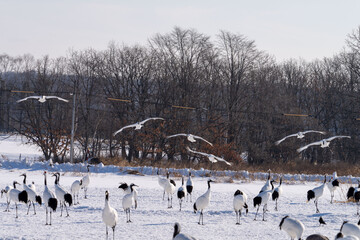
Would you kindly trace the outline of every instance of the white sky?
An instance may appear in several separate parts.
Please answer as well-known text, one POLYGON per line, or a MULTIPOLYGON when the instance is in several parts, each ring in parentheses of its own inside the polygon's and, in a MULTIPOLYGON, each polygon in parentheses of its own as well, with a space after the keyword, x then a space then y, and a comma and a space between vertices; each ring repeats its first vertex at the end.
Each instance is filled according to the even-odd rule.
POLYGON ((176 26, 186 29, 191 28, 214 38, 222 29, 235 33, 239 33, 256 42, 258 49, 263 50, 276 57, 278 61, 290 58, 300 58, 311 61, 317 58, 330 57, 341 51, 344 46, 347 35, 360 25, 360 0, 254 0, 154 0, 0 0, 0 54, 4 53, 14 56, 30 53, 38 58, 47 55, 53 58, 60 56, 66 56, 70 49, 77 50, 92 48, 99 50, 105 49, 111 41, 132 45, 137 43, 144 44, 157 33, 169 33, 176 26))

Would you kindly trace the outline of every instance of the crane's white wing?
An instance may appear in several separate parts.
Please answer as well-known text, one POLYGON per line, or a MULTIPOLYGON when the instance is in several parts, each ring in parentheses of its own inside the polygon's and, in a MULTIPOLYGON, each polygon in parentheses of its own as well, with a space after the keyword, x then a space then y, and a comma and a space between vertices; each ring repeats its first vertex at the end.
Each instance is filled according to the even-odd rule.
POLYGON ((17 103, 30 99, 39 99, 42 97, 40 96, 31 96, 24 98, 17 101, 17 103))
POLYGON ((285 140, 290 137, 292 137, 297 136, 297 132, 296 134, 292 134, 285 137, 275 142, 276 145, 278 145, 285 140))
POLYGON ((154 118, 149 118, 144 120, 139 123, 140 125, 141 123, 141 125, 150 120, 165 120, 165 119, 158 117, 152 117, 154 118))
POLYGON ((327 134, 325 133, 327 132, 312 130, 308 130, 301 133, 305 134, 314 132, 315 133, 319 133, 323 135, 327 134))
POLYGON ((210 154, 205 153, 196 151, 193 150, 188 147, 187 146, 187 150, 193 153, 201 155, 207 157, 210 161, 214 163, 218 161, 217 160, 215 156, 210 154))
POLYGON ((43 96, 47 99, 52 99, 56 98, 57 99, 65 102, 69 102, 70 101, 56 96, 43 96))
POLYGON ((58 97, 58 99, 65 102, 69 102, 69 100, 58 97))
POLYGON ((217 161, 221 161, 226 163, 228 165, 232 165, 232 163, 226 161, 225 159, 215 156, 215 158, 217 161))
POLYGON ((214 145, 205 139, 199 136, 193 135, 194 138, 199 139, 207 143, 212 146, 214 145))
POLYGON ((193 153, 199 154, 204 156, 209 157, 209 154, 201 152, 195 151, 191 149, 188 147, 186 147, 187 150, 193 153))
POLYGON ((307 145, 296 150, 299 152, 300 152, 306 149, 311 146, 317 145, 321 145, 322 144, 322 140, 320 141, 314 142, 307 145))
POLYGON ((328 141, 328 142, 333 140, 337 138, 352 138, 349 136, 332 136, 334 137, 327 138, 326 141, 328 141))
POLYGON ((167 138, 171 138, 181 136, 186 136, 189 134, 181 133, 179 134, 172 135, 165 137, 167 138))
POLYGON ((204 156, 208 158, 210 161, 214 163, 220 161, 224 162, 229 165, 233 165, 231 163, 226 161, 225 159, 215 156, 214 155, 205 153, 192 150, 188 147, 187 146, 187 150, 193 153, 199 154, 204 156))
POLYGON ((123 127, 117 131, 113 134, 114 136, 119 133, 123 131, 124 129, 129 128, 135 127, 138 125, 136 124, 130 124, 132 125, 128 125, 123 127))

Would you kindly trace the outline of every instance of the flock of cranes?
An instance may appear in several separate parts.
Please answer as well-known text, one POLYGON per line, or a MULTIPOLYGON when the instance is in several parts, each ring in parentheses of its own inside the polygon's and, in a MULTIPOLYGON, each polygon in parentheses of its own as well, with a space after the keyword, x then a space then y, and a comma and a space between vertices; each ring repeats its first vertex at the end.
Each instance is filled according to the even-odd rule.
MULTIPOLYGON (((271 178, 271 172, 269 169, 267 180, 259 192, 260 193, 253 198, 253 206, 257 208, 254 219, 256 222, 256 218, 261 205, 263 208, 263 221, 265 221, 265 213, 268 212, 267 205, 271 198, 275 203, 275 211, 278 211, 278 201, 283 194, 282 183, 283 178, 281 175, 278 186, 274 187, 275 180, 271 178)), ((318 199, 323 196, 324 191, 326 186, 329 190, 331 195, 330 203, 333 203, 334 194, 335 190, 339 188, 339 181, 335 171, 329 180, 325 174, 323 183, 319 186, 309 190, 308 189, 307 196, 308 201, 314 200, 316 208, 316 213, 320 212, 318 208, 318 199)), ((299 220, 286 216, 282 218, 279 226, 281 230, 287 232, 291 239, 301 239, 305 227, 299 220)), ((248 214, 249 208, 247 202, 249 197, 242 191, 238 189, 235 191, 233 199, 233 206, 236 216, 236 224, 239 225, 243 210, 248 214)), ((195 214, 198 210, 200 213, 198 224, 203 225, 204 223, 204 211, 210 203, 211 199, 211 182, 214 181, 210 179, 207 181, 208 187, 207 191, 196 200, 193 206, 195 214)), ((345 221, 340 228, 340 232, 336 235, 335 239, 342 240, 340 239, 360 240, 360 220, 358 224, 349 223, 345 221)), ((178 195, 180 206, 180 210, 181 212, 182 202, 185 197, 186 192, 191 193, 194 187, 191 178, 191 171, 190 171, 187 185, 186 187, 187 191, 184 191, 184 176, 182 176, 182 184, 178 191, 178 195)), ((360 198, 360 181, 358 187, 350 187, 347 194, 348 199, 353 198, 359 208, 360 198)), ((185 234, 180 236, 182 238, 175 238, 179 234, 180 226, 177 222, 174 227, 174 238, 172 239, 196 239, 193 237, 185 234)), ((163 189, 166 181, 169 183, 174 182, 169 177, 168 171, 165 178, 158 177, 159 184, 163 189)), ((305 238, 309 240, 325 240, 329 238, 320 234, 313 234, 305 238)), ((324 219, 320 216, 319 221, 320 225, 326 225, 324 219)))
MULTIPOLYGON (((331 141, 335 139, 342 138, 352 138, 349 136, 344 136, 340 135, 338 136, 333 136, 319 141, 313 142, 302 147, 297 149, 297 152, 301 152, 312 146, 320 145, 321 148, 324 148, 329 147, 331 141)), ((276 145, 278 145, 282 142, 291 137, 296 137, 300 139, 304 138, 306 133, 318 133, 324 135, 326 134, 326 132, 313 130, 310 130, 306 131, 300 132, 286 136, 283 138, 275 142, 276 145)))
MULTIPOLYGON (((279 225, 280 230, 284 230, 290 237, 291 239, 295 240, 302 239, 303 231, 304 233, 305 228, 304 224, 300 221, 294 218, 285 215, 282 219, 279 225)), ((335 236, 335 240, 360 240, 360 222, 356 224, 345 221, 341 225, 339 233, 335 236)), ((308 240, 329 240, 329 238, 321 234, 312 234, 305 239, 308 240)), ((320 216, 319 221, 321 225, 326 223, 320 220, 322 219, 320 216)))
MULTIPOLYGON (((130 128, 134 128, 134 130, 139 130, 143 128, 145 123, 151 120, 160 120, 164 121, 165 119, 158 117, 154 117, 152 118, 148 118, 142 121, 125 126, 113 133, 114 136, 122 132, 126 129, 130 128)), ((220 161, 226 163, 227 165, 231 165, 233 164, 220 157, 208 153, 197 151, 191 149, 187 146, 186 148, 188 152, 189 152, 206 157, 211 163, 215 163, 220 161)), ((168 139, 178 137, 186 137, 186 139, 190 142, 194 143, 198 140, 200 140, 210 145, 211 146, 213 146, 213 144, 207 140, 202 137, 191 134, 181 133, 177 134, 176 134, 168 136, 165 138, 168 139)), ((172 186, 170 184, 168 187, 168 191, 172 192, 171 191, 172 186)))
MULTIPOLYGON (((307 145, 297 149, 299 153, 303 151, 312 146, 319 145, 321 146, 321 148, 329 147, 331 141, 338 138, 352 138, 349 136, 334 136, 329 138, 323 139, 319 141, 311 143, 307 145)), ((113 133, 114 136, 124 131, 125 129, 134 128, 134 130, 139 130, 143 128, 145 123, 151 120, 160 120, 164 121, 166 119, 159 117, 151 117, 139 122, 125 126, 113 133)), ((228 165, 232 165, 231 163, 220 157, 211 154, 193 150, 187 147, 187 151, 196 154, 206 157, 210 162, 215 163, 219 161, 225 162, 228 165)), ((181 133, 172 135, 166 137, 166 139, 185 136, 189 142, 196 142, 196 140, 200 140, 205 142, 211 146, 213 146, 213 144, 207 140, 201 137, 192 134, 184 133, 181 133)), ((304 138, 305 134, 312 133, 318 133, 324 135, 326 134, 326 132, 313 130, 308 130, 306 131, 300 132, 286 136, 283 138, 275 142, 276 145, 278 145, 282 142, 291 137, 296 137, 300 139, 304 138)), ((55 96, 47 96, 44 95, 40 96, 31 96, 21 99, 17 101, 18 103, 30 99, 38 99, 39 102, 44 103, 48 99, 57 99, 61 101, 68 102, 68 100, 55 96)))
MULTIPOLYGON (((260 190, 258 195, 253 198, 253 204, 255 208, 257 207, 254 220, 256 221, 256 218, 261 205, 263 208, 263 221, 265 221, 265 213, 268 212, 267 205, 271 198, 275 203, 275 211, 278 211, 278 200, 283 195, 282 184, 282 176, 280 176, 279 186, 274 187, 275 180, 271 179, 271 172, 269 169, 267 180, 266 182, 260 190)), ((323 183, 319 186, 307 191, 307 198, 309 202, 313 200, 316 207, 316 213, 320 212, 318 208, 318 199, 323 196, 325 188, 326 187, 330 190, 331 198, 330 203, 333 203, 334 193, 337 188, 339 188, 339 181, 335 171, 329 180, 325 174, 323 183)), ((285 215, 279 224, 280 230, 287 232, 291 239, 301 239, 305 226, 298 220, 285 215)), ((210 179, 207 181, 208 187, 207 191, 196 200, 193 206, 195 214, 198 210, 200 213, 198 224, 203 225, 204 223, 204 215, 203 211, 207 208, 211 200, 211 182, 214 181, 210 179)), ((236 224, 239 226, 243 208, 248 214, 249 208, 247 202, 248 198, 245 193, 238 189, 235 191, 233 201, 233 206, 236 216, 236 224)), ((345 221, 340 228, 340 232, 336 235, 335 239, 351 239, 356 240, 360 239, 360 220, 358 224, 349 223, 345 221)), ((358 187, 350 187, 347 194, 348 199, 353 198, 357 205, 357 215, 359 215, 360 193, 360 181, 358 187)), ((178 191, 178 195, 180 206, 180 212, 182 202, 185 197, 186 191, 184 191, 184 178, 182 175, 182 184, 178 191)), ((325 236, 318 234, 314 234, 307 237, 308 240, 322 240, 330 239, 325 236)), ((167 171, 167 177, 163 178, 159 177, 159 184, 163 189, 166 181, 169 183, 174 182, 169 178, 169 174, 167 171)), ((178 233, 180 228, 177 222, 174 227, 174 240, 178 233)), ((326 225, 324 219, 320 216, 319 221, 320 225, 326 225)), ((188 235, 183 235, 181 239, 196 239, 188 235)), ((188 182, 191 182, 191 192, 193 188, 193 184, 191 180, 191 172, 189 172, 189 177, 188 182)))
MULTIPOLYGON (((68 208, 74 204, 73 199, 78 192, 73 191, 72 185, 69 192, 60 184, 60 173, 56 172, 52 174, 55 179, 53 192, 47 184, 47 172, 44 170, 44 190, 42 196, 38 195, 34 183, 30 184, 26 183, 27 177, 26 173, 19 175, 23 177, 23 190, 16 189, 18 182, 14 181, 12 186, 6 186, 0 193, 6 195, 7 207, 5 211, 9 211, 10 202, 14 202, 16 210, 16 218, 18 218, 17 208, 19 203, 24 203, 28 205, 27 215, 29 211, 32 204, 36 215, 35 206, 36 203, 40 205, 44 204, 46 213, 46 225, 51 225, 53 214, 60 205, 62 217, 62 208, 65 208, 67 218, 69 215, 68 208)), ((190 169, 186 180, 186 176, 181 176, 181 184, 177 189, 175 180, 170 178, 170 173, 166 171, 166 178, 158 173, 158 184, 168 197, 168 208, 173 208, 172 202, 172 198, 175 193, 179 202, 179 211, 183 210, 183 204, 185 201, 192 202, 192 195, 194 188, 194 183, 192 179, 191 170, 190 169)), ((278 201, 283 196, 282 183, 283 176, 279 176, 280 181, 276 187, 274 187, 275 180, 271 176, 271 172, 269 169, 266 181, 257 195, 253 197, 252 202, 256 211, 254 220, 256 221, 260 206, 263 211, 262 221, 265 221, 265 214, 269 211, 267 207, 270 200, 275 201, 275 211, 278 211, 278 201)), ((309 201, 314 201, 316 208, 316 213, 320 212, 318 206, 318 200, 323 196, 326 186, 331 194, 331 204, 333 201, 333 193, 339 186, 339 181, 335 172, 329 180, 325 174, 323 183, 319 186, 309 190, 306 196, 309 201)), ((122 181, 118 188, 124 191, 124 195, 122 201, 122 207, 126 215, 126 223, 132 222, 130 215, 132 207, 137 208, 138 202, 138 193, 136 189, 137 185, 133 183, 129 184, 122 181)), ((113 230, 113 238, 115 238, 115 229, 118 222, 118 211, 110 205, 110 195, 108 189, 105 192, 105 205, 102 212, 102 219, 106 226, 106 237, 109 233, 108 228, 113 230)), ((208 178, 206 192, 199 196, 195 201, 192 206, 194 213, 200 212, 198 224, 204 226, 204 214, 206 210, 211 203, 211 185, 214 181, 208 178)), ((303 233, 305 228, 301 221, 285 215, 279 224, 280 230, 284 230, 293 239, 301 239, 303 233)), ((233 195, 233 208, 236 215, 236 225, 240 225, 243 210, 247 215, 249 211, 249 197, 238 188, 233 195)), ((358 225, 346 222, 344 222, 336 239, 360 239, 360 229, 358 225)), ((358 187, 350 187, 347 194, 347 198, 353 198, 356 203, 360 203, 360 182, 358 187)), ((175 223, 174 228, 173 239, 195 239, 194 237, 180 232, 180 227, 179 223, 175 223)), ((73 182, 85 190, 84 182, 87 182, 87 188, 90 182, 90 176, 89 172, 82 178, 73 182)), ((324 236, 320 235, 311 235, 306 239, 329 239, 324 236)), ((320 216, 319 223, 325 225, 325 221, 320 216)))
MULTIPOLYGON (((323 148, 328 147, 331 141, 337 138, 350 138, 350 136, 334 136, 329 138, 320 140, 321 141, 314 142, 307 145, 296 150, 300 152, 306 149, 311 146, 319 145, 323 148)), ((151 120, 165 120, 164 118, 158 117, 152 117, 136 123, 125 126, 120 129, 113 134, 114 136, 128 128, 134 128, 135 130, 139 130, 143 127, 145 123, 151 120)), ((282 142, 291 137, 296 137, 300 139, 304 138, 305 134, 312 133, 318 133, 324 135, 327 133, 323 131, 308 130, 286 136, 283 138, 275 142, 276 145, 278 145, 282 142)), ((40 103, 44 103, 49 99, 55 99, 66 102, 69 102, 69 100, 55 96, 47 96, 44 95, 40 96, 31 96, 18 100, 17 103, 25 101, 29 99, 37 99, 40 103)), ((187 137, 188 141, 192 142, 196 142, 196 139, 202 140, 212 146, 213 144, 201 137, 190 134, 181 133, 176 135, 167 136, 167 139, 175 137, 183 136, 187 137)))
MULTIPOLYGON (((280 176, 279 186, 274 187, 275 180, 271 178, 271 172, 269 169, 267 180, 259 192, 260 193, 253 198, 253 205, 256 210, 254 221, 256 221, 257 215, 261 205, 263 208, 263 216, 262 220, 265 221, 265 213, 268 212, 267 205, 271 198, 275 203, 275 211, 278 211, 278 200, 283 195, 282 182, 282 176, 280 176)), ((318 199, 323 196, 325 187, 327 186, 331 194, 331 198, 330 203, 333 203, 334 192, 339 186, 339 182, 335 171, 333 175, 328 181, 325 174, 323 183, 319 186, 312 189, 307 192, 307 201, 314 200, 316 208, 316 213, 320 212, 318 208, 318 199)), ((287 232, 291 239, 301 239, 305 226, 298 220, 285 215, 279 224, 280 230, 287 232)), ((247 202, 249 197, 242 191, 238 189, 234 192, 233 202, 233 206, 236 216, 236 224, 240 226, 240 218, 241 218, 243 208, 248 215, 249 208, 247 202)), ((214 181, 210 179, 207 181, 208 187, 207 191, 196 200, 193 206, 195 214, 198 210, 200 213, 198 224, 200 225, 204 225, 204 210, 209 206, 211 199, 211 182, 214 181)), ((335 239, 349 239, 360 240, 360 222, 356 225, 345 221, 335 239)), ((184 176, 182 176, 182 184, 178 191, 178 196, 181 212, 182 202, 186 197, 187 190, 189 189, 191 193, 194 187, 191 178, 191 170, 189 174, 187 189, 184 192, 184 176)), ((350 187, 347 195, 349 199, 353 197, 355 202, 360 203, 360 182, 358 188, 350 187)), ((174 238, 172 239, 195 239, 194 237, 187 235, 179 235, 179 238, 175 238, 179 234, 180 226, 177 222, 174 227, 174 238)), ((166 182, 170 184, 175 182, 169 178, 169 174, 167 171, 166 178, 162 178, 158 176, 159 185, 163 188, 166 186, 166 182)), ((328 239, 327 237, 319 234, 314 234, 307 237, 308 240, 324 240, 328 239)), ((320 225, 326 225, 324 219, 320 216, 319 221, 320 225)))
MULTIPOLYGON (((263 221, 265 220, 264 216, 267 211, 267 204, 272 195, 272 200, 276 201, 275 210, 278 211, 277 201, 282 194, 282 177, 280 177, 280 182, 278 187, 274 188, 273 184, 275 181, 270 178, 270 169, 267 181, 262 188, 259 193, 253 200, 254 207, 259 206, 255 215, 255 220, 260 206, 263 205, 263 221)), ((318 206, 318 199, 323 196, 325 188, 326 186, 329 190, 331 195, 330 203, 333 203, 334 193, 337 188, 339 188, 339 180, 335 171, 329 181, 325 174, 323 183, 319 186, 307 191, 307 200, 309 201, 313 200, 316 208, 316 213, 320 213, 318 206)), ((292 239, 296 240, 301 239, 305 228, 302 222, 294 218, 285 215, 282 219, 279 225, 280 230, 284 230, 290 237, 292 239)), ((340 231, 335 237, 335 239, 342 240, 360 240, 360 221, 356 224, 351 223, 344 221, 340 229, 340 231)), ((351 187, 348 189, 347 196, 348 200, 354 200, 357 204, 357 215, 359 215, 360 193, 360 181, 358 187, 351 187)), ((234 203, 234 208, 236 212, 235 202, 240 202, 246 210, 248 209, 246 202, 247 197, 239 190, 235 192, 234 203), (235 199, 241 196, 239 200, 235 199)), ((310 240, 328 240, 329 238, 320 234, 312 234, 305 239, 310 240)), ((324 220, 320 215, 319 221, 320 225, 327 225, 324 220)), ((238 223, 241 220, 237 220, 238 223)))
MULTIPOLYGON (((59 205, 61 209, 61 217, 64 207, 68 218, 69 214, 68 207, 79 204, 79 195, 80 189, 84 189, 84 198, 87 199, 87 190, 90 183, 90 167, 88 164, 87 169, 88 173, 81 179, 75 180, 72 184, 69 191, 60 185, 60 173, 55 173, 51 176, 55 177, 54 192, 47 186, 47 171, 44 172, 44 189, 42 197, 36 193, 35 184, 26 184, 26 174, 22 174, 23 180, 23 191, 16 189, 17 181, 13 181, 13 186, 6 186, 0 193, 6 195, 7 207, 5 211, 9 211, 10 202, 15 202, 16 216, 18 219, 17 204, 22 202, 28 205, 27 215, 32 204, 36 215, 35 203, 41 204, 44 203, 46 212, 46 225, 52 225, 52 213, 56 211, 59 205)), ((179 201, 179 210, 181 211, 185 200, 192 202, 192 195, 194 187, 190 170, 188 178, 185 185, 184 175, 181 179, 181 185, 177 190, 175 181, 170 178, 170 173, 166 171, 166 178, 162 177, 158 171, 158 182, 163 191, 163 199, 167 195, 168 208, 173 208, 173 196, 177 191, 177 197, 179 201)), ((278 201, 283 194, 282 185, 282 176, 278 186, 274 187, 275 180, 271 179, 271 173, 269 169, 267 181, 259 192, 253 199, 253 206, 256 208, 255 221, 261 206, 263 213, 262 220, 265 221, 265 213, 268 212, 267 206, 270 199, 275 200, 275 210, 278 211, 278 201)), ((132 222, 130 215, 132 207, 137 208, 138 193, 136 189, 137 185, 133 183, 129 184, 125 183, 121 183, 119 188, 123 190, 125 194, 122 200, 122 206, 126 214, 126 223, 132 222)), ((308 201, 314 201, 317 213, 320 212, 318 206, 318 200, 323 194, 326 185, 331 193, 331 203, 333 202, 334 192, 339 185, 336 173, 328 182, 325 175, 323 184, 307 192, 307 197, 308 201)), ((118 220, 118 214, 115 208, 111 207, 109 200, 109 191, 105 191, 105 204, 102 214, 102 219, 106 226, 106 236, 108 236, 108 227, 112 228, 113 232, 113 238, 115 238, 115 230, 118 220)), ((288 233, 291 239, 300 239, 304 230, 304 225, 299 221, 286 215, 281 221, 279 227, 288 233)), ((207 182, 208 189, 204 194, 197 198, 193 205, 193 209, 194 213, 200 212, 198 224, 204 226, 204 212, 211 202, 211 184, 214 180, 210 179, 207 182)), ((233 199, 233 206, 236 216, 236 224, 240 224, 243 209, 248 213, 249 209, 247 201, 248 197, 244 192, 239 189, 235 191, 233 199)), ((355 229, 356 225, 344 222, 340 232, 336 239, 356 239, 355 229)), ((319 145, 323 148, 328 147, 331 141, 335 139, 346 138, 350 138, 350 136, 335 136, 308 144, 296 150, 301 152, 312 146, 319 145)), ((231 163, 220 157, 211 154, 193 150, 186 146, 187 151, 202 156, 207 157, 210 162, 215 163, 221 161, 231 166, 231 163)), ((173 135, 167 136, 167 139, 178 137, 186 137, 189 142, 195 142, 199 140, 213 146, 213 144, 202 137, 190 134, 181 133, 173 135)), ((129 128, 133 128, 137 130, 141 129, 145 123, 151 120, 163 120, 165 119, 156 117, 146 119, 142 121, 123 127, 114 133, 114 136, 129 128)), ((290 137, 304 138, 305 134, 312 133, 318 133, 323 135, 326 133, 321 131, 310 130, 289 135, 274 143, 278 145, 290 137)), ((180 227, 179 223, 175 223, 174 228, 173 239, 195 239, 195 238, 185 234, 180 233, 180 227)), ((360 182, 359 186, 350 188, 348 192, 348 198, 354 198, 357 203, 360 203, 360 182)), ((54 96, 33 96, 17 101, 20 102, 29 99, 37 99, 41 102, 45 102, 47 99, 56 98, 62 101, 68 101, 54 96)))
MULTIPOLYGON (((17 181, 13 181, 13 184, 7 186, 1 190, 1 196, 5 194, 7 203, 7 207, 5 211, 9 211, 10 202, 14 202, 16 209, 16 218, 18 218, 17 207, 17 203, 24 203, 28 205, 28 209, 27 214, 28 216, 31 205, 33 205, 34 215, 36 215, 35 204, 36 203, 40 205, 44 202, 46 214, 46 225, 51 225, 52 219, 52 213, 56 211, 59 204, 61 209, 61 217, 64 207, 67 213, 66 217, 69 217, 68 207, 74 204, 73 199, 78 196, 80 189, 87 187, 90 182, 89 167, 88 172, 81 180, 75 180, 70 189, 70 192, 66 191, 60 184, 60 174, 61 173, 57 172, 51 175, 55 178, 54 186, 55 192, 51 190, 48 186, 47 181, 47 171, 43 171, 44 179, 44 190, 42 196, 38 195, 36 189, 34 182, 31 184, 26 184, 26 180, 27 176, 26 173, 19 175, 24 177, 22 187, 22 191, 16 188, 16 185, 20 185, 17 181), (50 220, 48 216, 48 215, 50 215, 50 220), (84 185, 85 182, 87 185, 84 185)), ((85 195, 86 197, 86 190, 85 195)))
MULTIPOLYGON (((318 145, 322 148, 329 147, 331 141, 338 138, 352 138, 349 136, 345 136, 339 135, 341 136, 335 136, 311 143, 302 147, 297 149, 297 152, 301 152, 312 146, 318 145)), ((164 121, 166 119, 159 117, 151 117, 139 122, 125 126, 113 133, 114 136, 122 132, 126 129, 130 128, 134 128, 134 130, 139 130, 143 128, 145 123, 151 120, 160 120, 164 121)), ((286 136, 283 138, 275 142, 276 145, 278 145, 287 139, 291 137, 296 137, 300 139, 304 138, 305 134, 312 133, 316 133, 324 135, 327 133, 323 131, 308 130, 286 136)), ((185 136, 189 142, 196 142, 196 140, 200 140, 205 142, 213 147, 213 144, 200 136, 196 136, 192 134, 182 133, 171 135, 166 137, 166 139, 183 136, 185 136)), ((17 103, 25 101, 29 99, 37 99, 40 103, 44 103, 49 99, 55 99, 66 102, 70 101, 56 96, 47 96, 43 95, 41 96, 31 96, 18 100, 17 103)), ((206 153, 193 150, 187 147, 187 151, 204 156, 208 158, 210 162, 214 163, 220 161, 224 162, 229 165, 231 165, 231 163, 222 158, 206 153)))
MULTIPOLYGON (((334 136, 314 142, 308 144, 302 147, 297 149, 297 152, 301 152, 312 146, 320 145, 321 148, 329 147, 331 141, 335 139, 348 138, 352 138, 349 136, 338 135, 340 136, 334 136)), ((210 162, 215 163, 220 161, 226 163, 228 166, 233 164, 222 158, 209 153, 199 152, 201 151, 196 151, 187 146, 186 148, 188 152, 206 157, 210 162)), ((164 121, 165 119, 158 117, 154 117, 152 118, 148 118, 140 122, 139 122, 125 126, 120 129, 113 134, 114 136, 119 133, 120 133, 125 129, 130 128, 134 128, 135 130, 139 130, 143 127, 145 123, 151 120, 160 120, 164 121)), ((212 146, 214 145, 207 140, 199 136, 197 136, 192 134, 182 133, 171 135, 166 137, 166 139, 177 137, 186 137, 189 142, 196 142, 196 140, 200 140, 212 146)), ((311 133, 316 133, 324 135, 327 133, 323 131, 308 130, 286 136, 283 138, 275 142, 276 145, 278 145, 287 139, 292 137, 296 137, 300 139, 304 138, 306 134, 311 133)))
MULTIPOLYGON (((335 139, 348 138, 352 138, 349 136, 338 135, 340 136, 334 136, 314 142, 308 144, 302 147, 297 149, 297 152, 301 152, 312 146, 320 145, 321 148, 329 147, 331 141, 335 139)), ((199 152, 201 151, 196 151, 187 146, 186 148, 188 152, 206 157, 211 163, 222 162, 226 163, 228 166, 233 164, 222 158, 209 153, 199 152)), ((195 141, 200 140, 212 146, 214 145, 207 140, 199 136, 187 133, 180 133, 176 134, 165 137, 168 139, 178 137, 186 137, 189 142, 197 142, 195 141)), ((158 117, 154 117, 152 118, 148 118, 140 122, 139 122, 125 126, 120 129, 113 134, 114 136, 126 129, 130 128, 134 128, 135 130, 139 130, 143 127, 145 123, 151 120, 160 120, 164 121, 165 119, 158 117)), ((324 135, 327 133, 323 131, 308 130, 286 136, 283 138, 275 142, 276 145, 278 145, 287 139, 292 137, 296 137, 300 139, 304 138, 306 134, 311 133, 316 133, 324 135)))

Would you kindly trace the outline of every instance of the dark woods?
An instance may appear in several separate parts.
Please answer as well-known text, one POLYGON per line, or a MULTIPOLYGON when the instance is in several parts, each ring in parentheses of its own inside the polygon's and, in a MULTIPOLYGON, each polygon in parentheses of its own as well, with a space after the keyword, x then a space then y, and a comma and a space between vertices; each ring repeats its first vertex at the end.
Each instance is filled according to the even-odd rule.
MULTIPOLYGON (((76 113, 75 136, 77 143, 76 159, 80 161, 92 156, 141 161, 150 159, 153 164, 167 158, 171 161, 189 162, 198 157, 186 151, 186 146, 222 157, 236 165, 245 159, 251 166, 265 163, 287 163, 297 161, 320 164, 338 161, 352 163, 358 162, 359 150, 358 128, 360 124, 359 93, 360 65, 360 28, 347 37, 345 50, 330 58, 308 62, 300 60, 290 60, 280 63, 266 53, 257 49, 255 42, 241 35, 223 31, 214 39, 193 30, 174 28, 173 32, 151 38, 146 46, 125 46, 111 43, 105 51, 91 50, 73 51, 65 58, 52 59, 46 56, 39 60, 27 55, 16 57, 0 54, 0 130, 20 133, 39 146, 43 152, 45 158, 60 162, 67 161, 70 142, 73 96, 69 93, 76 93, 76 113), (351 139, 333 141, 329 148, 312 147, 300 154, 295 149, 307 144, 334 135, 351 135, 351 139), (149 117, 162 117, 167 121, 149 121, 140 131, 128 130, 114 136, 114 132, 125 125, 140 121, 149 117), (276 146, 274 142, 290 134, 309 129, 326 131, 327 135, 308 134, 304 139, 290 138, 276 146), (178 133, 190 133, 198 135, 214 143, 214 148, 200 141, 189 143, 185 137, 166 139, 166 136, 178 133), (19 99, 32 95, 54 95, 70 100, 69 103, 50 99, 44 103, 33 100, 16 103, 19 99), (303 114, 308 116, 288 116, 283 113, 303 114), (14 92, 10 90, 34 91, 35 93, 14 92)), ((198 161, 207 162, 206 158, 198 161)))

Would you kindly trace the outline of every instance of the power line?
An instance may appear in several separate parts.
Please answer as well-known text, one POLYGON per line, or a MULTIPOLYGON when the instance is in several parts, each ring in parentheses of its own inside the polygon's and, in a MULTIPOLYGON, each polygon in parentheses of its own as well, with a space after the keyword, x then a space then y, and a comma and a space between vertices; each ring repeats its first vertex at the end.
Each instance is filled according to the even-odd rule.
POLYGON ((305 114, 300 114, 286 113, 281 114, 285 116, 296 117, 311 117, 311 115, 305 114))
POLYGON ((34 93, 34 91, 29 91, 15 90, 10 90, 10 92, 15 93, 34 93))
POLYGON ((172 108, 177 108, 189 110, 196 110, 196 108, 192 107, 181 106, 175 105, 171 105, 172 108))
POLYGON ((108 100, 113 101, 126 102, 130 103, 133 101, 125 99, 121 99, 115 98, 107 97, 108 100))
MULTIPOLYGON (((159 105, 165 107, 163 108, 169 107, 175 109, 183 110, 204 111, 208 113, 215 112, 219 112, 226 113, 230 111, 225 108, 215 108, 207 109, 203 107, 185 106, 180 106, 182 105, 164 103, 147 100, 142 102, 144 104, 155 105, 159 105)), ((253 114, 257 115, 260 114, 275 116, 278 115, 278 116, 299 117, 304 117, 317 118, 313 115, 304 113, 290 113, 268 112, 260 111, 238 110, 231 110, 230 112, 234 113, 253 114)), ((109 101, 112 101, 126 103, 138 103, 138 101, 127 98, 122 98, 110 96, 106 96, 105 94, 87 94, 88 97, 96 97, 103 98, 109 101)), ((5 89, 1 90, 2 91, 14 93, 35 93, 35 91, 29 90, 19 90, 5 89)), ((61 93, 66 94, 73 94, 73 92, 67 91, 51 91, 47 92, 37 92, 45 95, 52 94, 59 94, 61 93)), ((99 111, 103 111, 110 112, 108 111, 96 108, 90 108, 85 109, 99 111)), ((13 104, 8 102, 9 103, 0 103, 0 105, 4 105, 13 104)), ((220 114, 223 116, 227 116, 229 114, 220 114)), ((79 96, 83 95, 80 91, 79 96)), ((110 111, 116 113, 116 109, 115 111, 110 111)), ((348 117, 353 119, 355 117, 348 117)), ((360 121, 360 119, 355 119, 360 121)), ((358 112, 353 112, 356 113, 358 112)), ((346 118, 341 118, 344 119, 346 118)))

